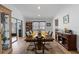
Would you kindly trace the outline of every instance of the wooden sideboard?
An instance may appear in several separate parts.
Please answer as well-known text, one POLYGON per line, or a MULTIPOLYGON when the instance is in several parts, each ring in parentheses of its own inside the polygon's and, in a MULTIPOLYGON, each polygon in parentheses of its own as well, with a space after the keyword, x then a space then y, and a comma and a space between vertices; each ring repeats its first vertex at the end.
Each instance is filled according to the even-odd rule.
POLYGON ((57 42, 59 43, 68 50, 77 50, 76 45, 76 39, 77 35, 73 34, 64 33, 58 32, 56 32, 55 37, 57 42))

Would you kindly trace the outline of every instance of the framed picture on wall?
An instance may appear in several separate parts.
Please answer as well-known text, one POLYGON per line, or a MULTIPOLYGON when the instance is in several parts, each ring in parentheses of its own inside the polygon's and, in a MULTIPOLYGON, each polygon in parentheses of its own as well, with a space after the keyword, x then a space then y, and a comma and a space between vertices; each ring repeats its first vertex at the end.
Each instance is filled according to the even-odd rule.
POLYGON ((48 23, 45 25, 50 26, 51 26, 51 23, 48 23))
POLYGON ((63 23, 65 24, 69 23, 69 15, 67 15, 63 17, 63 23))

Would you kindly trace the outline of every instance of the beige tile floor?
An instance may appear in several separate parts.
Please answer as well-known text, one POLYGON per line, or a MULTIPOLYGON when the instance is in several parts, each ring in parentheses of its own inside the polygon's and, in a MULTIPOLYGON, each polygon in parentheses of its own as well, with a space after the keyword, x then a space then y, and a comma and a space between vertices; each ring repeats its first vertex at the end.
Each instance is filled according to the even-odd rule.
MULTIPOLYGON (((19 38, 19 40, 12 44, 12 50, 13 48, 12 54, 28 54, 26 52, 28 47, 30 43, 29 42, 25 42, 23 38, 19 38)), ((77 52, 73 51, 68 51, 63 47, 55 41, 51 42, 50 44, 52 48, 51 50, 50 48, 50 54, 71 54, 72 53, 73 54, 77 54, 77 52)))

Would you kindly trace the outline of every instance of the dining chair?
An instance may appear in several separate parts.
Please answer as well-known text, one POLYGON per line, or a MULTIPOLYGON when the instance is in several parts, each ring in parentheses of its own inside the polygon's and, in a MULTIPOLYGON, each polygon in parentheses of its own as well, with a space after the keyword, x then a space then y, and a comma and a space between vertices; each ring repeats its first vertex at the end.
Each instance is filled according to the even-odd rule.
POLYGON ((54 32, 51 32, 50 37, 52 37, 53 33, 54 32))
MULTIPOLYGON (((28 49, 27 50, 31 49, 32 50, 34 49, 34 46, 36 46, 34 45, 34 42, 31 42, 28 47, 28 49), (32 48, 33 47, 33 48, 32 48), (32 48, 32 49, 31 48, 32 48)), ((31 36, 32 33, 33 31, 28 31, 28 32, 26 32, 26 37, 28 37, 31 36)))
POLYGON ((44 54, 44 48, 45 42, 42 42, 43 38, 44 39, 41 35, 40 39, 38 36, 34 39, 38 42, 34 42, 35 46, 35 53, 38 54, 44 54), (41 52, 40 53, 40 51, 41 51, 41 52))
MULTIPOLYGON (((45 46, 49 46, 51 48, 46 47, 49 49, 52 48, 50 46, 50 42, 45 42, 45 46)), ((49 30, 48 37, 52 37, 53 33, 54 32, 50 32, 49 30)))

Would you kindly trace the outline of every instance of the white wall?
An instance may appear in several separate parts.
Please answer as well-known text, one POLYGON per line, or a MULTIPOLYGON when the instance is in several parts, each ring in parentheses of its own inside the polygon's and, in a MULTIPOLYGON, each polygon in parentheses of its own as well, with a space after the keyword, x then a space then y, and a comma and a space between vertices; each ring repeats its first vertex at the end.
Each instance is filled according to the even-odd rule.
MULTIPOLYGON (((77 48, 79 52, 79 5, 70 5, 68 6, 67 6, 63 8, 62 9, 57 15, 54 19, 53 22, 56 18, 57 19, 59 20, 59 24, 58 28, 61 29, 67 28, 73 30, 76 35, 77 33, 77 48), (69 17, 69 23, 67 24, 63 24, 63 16, 67 15, 68 13, 69 17)), ((53 27, 55 28, 55 26, 53 27)), ((54 30, 55 30, 56 29, 54 29, 54 30)))
POLYGON ((13 5, 9 4, 4 4, 4 6, 5 6, 11 10, 12 10, 12 17, 14 17, 18 19, 23 20, 23 16, 21 12, 13 5))

